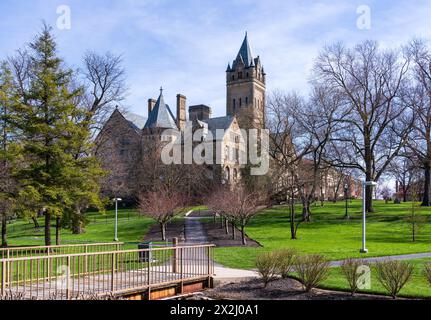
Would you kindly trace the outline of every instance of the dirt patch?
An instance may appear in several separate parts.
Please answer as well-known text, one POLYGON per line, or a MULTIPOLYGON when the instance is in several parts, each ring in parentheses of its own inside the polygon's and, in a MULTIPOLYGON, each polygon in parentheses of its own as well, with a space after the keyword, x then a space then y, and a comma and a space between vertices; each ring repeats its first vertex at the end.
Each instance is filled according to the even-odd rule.
MULTIPOLYGON (((179 221, 174 221, 168 224, 166 230, 166 236, 168 241, 171 242, 173 238, 177 238, 181 241, 184 241, 184 234, 185 224, 184 220, 177 220, 179 221)), ((154 224, 150 229, 143 239, 144 242, 162 242, 161 232, 159 224, 154 224)))
POLYGON ((229 284, 213 289, 204 292, 204 296, 211 299, 222 300, 388 300, 392 298, 382 296, 362 294, 358 294, 352 297, 349 293, 319 289, 315 289, 309 293, 305 293, 302 286, 297 280, 291 279, 280 279, 272 282, 265 288, 263 288, 263 283, 259 279, 255 279, 246 282, 229 284))
MULTIPOLYGON (((221 223, 219 221, 215 222, 202 221, 203 228, 207 235, 208 242, 214 244, 218 247, 243 247, 241 239, 241 232, 238 230, 236 230, 236 234, 235 241, 232 237, 232 231, 230 228, 229 233, 231 234, 226 234, 225 229, 221 227, 221 223)), ((259 243, 248 237, 246 237, 247 243, 246 247, 262 247, 259 243)))

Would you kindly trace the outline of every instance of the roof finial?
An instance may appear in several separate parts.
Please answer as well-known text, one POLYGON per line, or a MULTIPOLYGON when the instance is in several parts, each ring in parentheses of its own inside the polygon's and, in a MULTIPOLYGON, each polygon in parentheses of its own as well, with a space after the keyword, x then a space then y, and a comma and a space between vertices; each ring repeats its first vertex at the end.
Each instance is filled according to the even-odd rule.
POLYGON ((161 85, 160 90, 160 94, 163 94, 163 87, 161 85))
POLYGON ((248 31, 246 30, 245 35, 247 38, 248 34, 248 31))

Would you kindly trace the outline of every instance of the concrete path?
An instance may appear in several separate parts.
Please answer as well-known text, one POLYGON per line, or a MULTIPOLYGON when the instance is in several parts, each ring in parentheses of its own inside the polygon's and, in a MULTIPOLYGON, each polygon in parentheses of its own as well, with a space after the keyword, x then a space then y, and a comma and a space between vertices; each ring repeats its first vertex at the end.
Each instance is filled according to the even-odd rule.
MULTIPOLYGON (((431 253, 417 253, 415 254, 410 254, 391 256, 376 257, 368 258, 364 258, 364 261, 371 263, 379 262, 390 259, 391 260, 411 260, 427 258, 431 258, 431 253)), ((341 266, 344 260, 340 261, 333 261, 331 262, 331 266, 338 267, 336 266, 341 266)))
POLYGON ((205 231, 200 220, 200 218, 198 218, 187 216, 185 219, 185 235, 186 243, 189 244, 204 244, 208 243, 208 239, 205 231))

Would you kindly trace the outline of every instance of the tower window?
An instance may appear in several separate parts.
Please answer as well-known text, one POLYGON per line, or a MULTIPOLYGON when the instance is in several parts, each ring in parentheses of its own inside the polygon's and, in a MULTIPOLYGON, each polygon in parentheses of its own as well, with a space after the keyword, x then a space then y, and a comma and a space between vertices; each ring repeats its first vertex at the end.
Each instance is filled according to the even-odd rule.
POLYGON ((246 97, 246 105, 248 105, 248 97, 246 97))
POLYGON ((242 107, 242 100, 240 97, 239 102, 239 107, 242 107))
POLYGON ((235 110, 236 106, 236 99, 233 99, 233 107, 235 110))

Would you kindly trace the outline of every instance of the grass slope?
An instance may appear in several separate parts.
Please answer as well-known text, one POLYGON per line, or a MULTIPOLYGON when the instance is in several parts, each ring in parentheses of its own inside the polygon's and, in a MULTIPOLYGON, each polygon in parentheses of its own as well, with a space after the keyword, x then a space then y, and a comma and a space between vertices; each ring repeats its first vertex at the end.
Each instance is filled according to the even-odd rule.
MULTIPOLYGON (((271 208, 254 218, 246 229, 248 236, 262 244, 263 248, 217 248, 215 257, 217 262, 230 267, 247 269, 254 268, 255 257, 261 252, 274 250, 282 248, 296 248, 301 254, 312 253, 325 255, 328 259, 337 260, 353 257, 361 257, 359 250, 361 246, 361 200, 349 202, 349 212, 352 218, 344 221, 344 203, 325 203, 324 207, 317 206, 312 208, 312 222, 300 224, 298 235, 298 240, 290 240, 290 234, 287 208, 283 206, 271 208)), ((420 233, 415 243, 412 242, 409 227, 405 220, 411 206, 411 202, 399 205, 393 204, 386 204, 382 201, 375 201, 375 213, 369 214, 367 218, 367 247, 369 251, 368 256, 381 256, 425 252, 431 252, 431 208, 420 208, 418 214, 424 215, 428 221, 420 233)))

